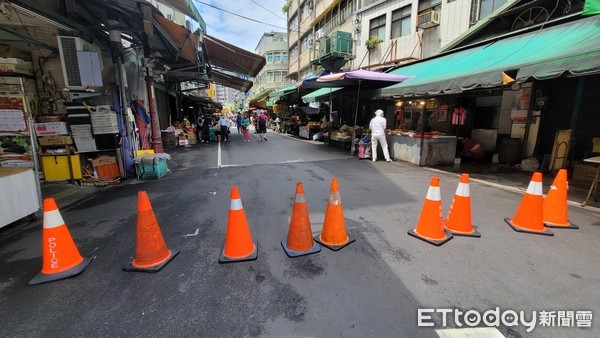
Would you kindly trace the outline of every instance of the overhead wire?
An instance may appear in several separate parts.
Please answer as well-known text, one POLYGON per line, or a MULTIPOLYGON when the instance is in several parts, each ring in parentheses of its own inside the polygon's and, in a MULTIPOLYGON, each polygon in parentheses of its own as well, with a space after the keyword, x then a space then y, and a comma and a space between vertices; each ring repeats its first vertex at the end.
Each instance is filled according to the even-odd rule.
MULTIPOLYGON (((245 16, 239 14, 219 7, 213 5, 200 0, 193 0, 193 1, 212 8, 232 15, 251 21, 262 24, 277 28, 294 32, 299 32, 297 31, 303 32, 299 29, 301 28, 296 29, 285 27, 275 25, 262 21, 245 16)), ((276 15, 276 14, 272 12, 261 6, 261 7, 265 9, 271 13, 276 15)), ((252 0, 255 4, 256 2, 252 0)), ((282 18, 283 19, 287 21, 286 19, 282 18)))
POLYGON ((254 0, 250 0, 254 3, 260 7, 264 9, 270 13, 274 15, 283 20, 287 21, 287 19, 273 12, 267 8, 263 6, 259 3, 254 0))
POLYGON ((196 2, 215 9, 222 11, 227 13, 247 20, 266 25, 281 29, 288 29, 285 27, 283 27, 271 24, 245 16, 235 13, 230 11, 199 0, 193 0, 196 2))

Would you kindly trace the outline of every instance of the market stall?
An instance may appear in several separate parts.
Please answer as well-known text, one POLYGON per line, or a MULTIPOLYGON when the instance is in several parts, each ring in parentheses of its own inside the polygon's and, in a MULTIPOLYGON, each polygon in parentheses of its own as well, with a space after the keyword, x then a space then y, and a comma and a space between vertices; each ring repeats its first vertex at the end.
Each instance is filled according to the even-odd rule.
POLYGON ((321 131, 321 124, 318 122, 310 122, 306 125, 302 126, 299 127, 299 136, 302 138, 308 139, 312 139, 315 134, 321 131))
POLYGON ((457 138, 453 136, 440 135, 435 133, 425 133, 422 139, 420 133, 394 131, 387 135, 387 139, 391 157, 396 160, 413 164, 420 166, 433 166, 438 165, 453 164, 456 152, 457 138))

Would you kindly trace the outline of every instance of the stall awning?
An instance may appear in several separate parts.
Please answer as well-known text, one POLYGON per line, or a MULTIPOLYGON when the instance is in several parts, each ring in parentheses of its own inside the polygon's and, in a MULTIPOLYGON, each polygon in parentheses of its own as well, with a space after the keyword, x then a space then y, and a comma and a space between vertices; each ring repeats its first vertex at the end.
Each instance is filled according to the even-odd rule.
POLYGON ((209 97, 202 97, 190 94, 188 95, 184 95, 183 98, 187 99, 194 102, 200 103, 209 108, 222 109, 222 104, 219 103, 213 100, 209 97))
POLYGON ((254 97, 252 100, 260 101, 264 101, 269 98, 268 97, 271 92, 273 92, 273 90, 272 88, 268 88, 266 89, 265 89, 254 97))
POLYGON ((272 92, 269 95, 270 100, 275 101, 279 100, 281 97, 286 95, 297 90, 296 85, 294 84, 272 92))
POLYGON ((320 99, 329 100, 329 98, 330 94, 339 90, 343 89, 343 87, 334 87, 330 88, 324 88, 318 89, 306 95, 302 96, 302 98, 303 102, 307 103, 317 101, 320 99))
POLYGON ((192 18, 196 20, 203 31, 206 31, 206 25, 202 17, 196 7, 191 0, 157 0, 157 1, 175 9, 192 18))
POLYGON ((196 64, 200 63, 197 51, 197 47, 200 39, 198 34, 194 34, 185 28, 180 26, 173 22, 157 14, 153 15, 155 21, 154 25, 162 35, 178 52, 180 56, 196 64))
POLYGON ((422 96, 457 93, 476 88, 490 88, 502 85, 502 72, 517 71, 516 82, 524 82, 530 78, 547 79, 557 77, 565 73, 582 74, 600 71, 600 16, 595 16, 500 40, 476 47, 411 64, 397 69, 390 73, 409 75, 414 77, 402 83, 381 89, 376 96, 385 97, 412 96, 422 96))
POLYGON ((253 86, 253 82, 248 80, 244 80, 243 78, 214 70, 212 70, 211 75, 211 79, 215 82, 224 86, 232 88, 238 90, 242 92, 247 92, 253 86))
POLYGON ((204 39, 206 47, 206 52, 211 65, 224 69, 253 77, 255 77, 264 66, 267 63, 264 57, 248 51, 208 35, 204 35, 204 39))

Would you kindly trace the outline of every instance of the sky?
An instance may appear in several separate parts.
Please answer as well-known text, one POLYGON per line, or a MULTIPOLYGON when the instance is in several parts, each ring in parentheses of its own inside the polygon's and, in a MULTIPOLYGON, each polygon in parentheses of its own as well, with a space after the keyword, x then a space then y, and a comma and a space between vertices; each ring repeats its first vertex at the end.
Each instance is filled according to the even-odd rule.
POLYGON ((286 32, 286 13, 281 12, 285 0, 192 0, 206 23, 207 34, 215 37, 247 50, 254 52, 257 45, 263 33, 272 31, 281 32, 286 32), (248 20, 232 14, 207 6, 203 3, 209 4, 214 6, 264 23, 260 23, 248 20))

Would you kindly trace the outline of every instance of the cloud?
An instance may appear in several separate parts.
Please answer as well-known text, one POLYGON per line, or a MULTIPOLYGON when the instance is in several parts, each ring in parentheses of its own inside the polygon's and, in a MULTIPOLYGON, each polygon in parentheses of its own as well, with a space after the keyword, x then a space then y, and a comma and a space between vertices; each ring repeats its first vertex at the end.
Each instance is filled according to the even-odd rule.
POLYGON ((226 1, 208 0, 201 1, 222 9, 263 23, 252 21, 211 7, 194 0, 193 2, 196 6, 202 17, 206 23, 207 34, 215 37, 247 50, 254 52, 257 45, 263 33, 272 31, 281 32, 286 32, 286 14, 281 11, 285 0, 230 0, 226 1), (263 8, 267 8, 271 13, 263 8), (258 2, 262 7, 257 4, 258 2))

